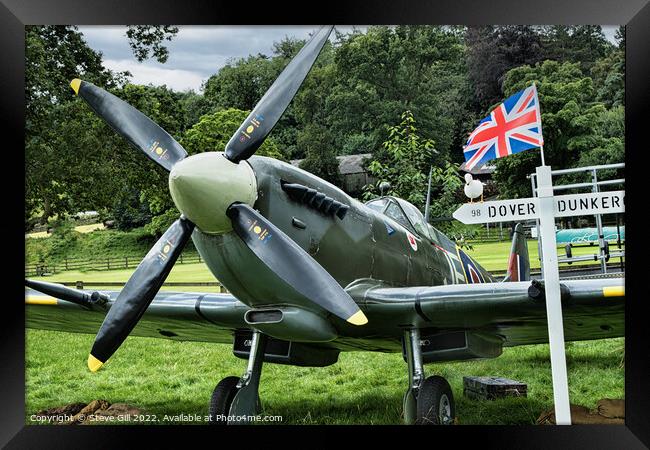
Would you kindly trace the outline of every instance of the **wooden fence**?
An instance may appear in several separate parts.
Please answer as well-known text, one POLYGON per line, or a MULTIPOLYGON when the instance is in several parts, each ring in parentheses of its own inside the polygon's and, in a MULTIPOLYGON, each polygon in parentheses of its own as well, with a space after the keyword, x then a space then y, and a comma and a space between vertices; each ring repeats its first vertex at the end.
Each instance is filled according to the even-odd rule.
MULTIPOLYGON (((600 273, 600 267, 593 265, 580 265, 569 268, 562 268, 560 271, 562 279, 582 279, 596 277, 620 277, 624 274, 615 270, 619 269, 613 265, 608 264, 609 273, 605 274, 600 273)), ((125 284, 125 282, 89 281, 75 281, 73 282, 57 282, 60 284, 78 289, 90 289, 94 287, 109 288, 117 288, 114 290, 120 290, 125 284)), ((181 288, 192 287, 208 287, 215 288, 220 293, 228 293, 228 289, 216 280, 211 282, 167 282, 163 283, 162 287, 177 287, 181 288)), ((496 270, 491 272, 492 276, 497 280, 501 280, 506 274, 506 270, 496 270)), ((533 278, 537 278, 541 275, 540 270, 538 268, 530 270, 533 278)), ((181 291, 186 291, 186 289, 178 289, 181 291)))
MULTIPOLYGON (((54 274, 62 271, 77 270, 81 271, 96 270, 100 271, 103 270, 128 269, 137 267, 145 255, 141 256, 109 257, 102 257, 87 259, 81 259, 67 258, 58 262, 34 263, 25 265, 25 276, 40 276, 50 274, 54 274)), ((201 263, 203 261, 199 253, 182 253, 175 264, 194 263, 201 263)))
MULTIPOLYGON (((72 282, 56 282, 65 286, 75 287, 77 289, 89 289, 93 287, 112 288, 112 287, 121 288, 125 285, 125 282, 88 281, 76 281, 72 282)), ((167 282, 163 283, 162 287, 216 287, 220 293, 226 293, 229 291, 219 282, 216 281, 212 282, 167 282)))

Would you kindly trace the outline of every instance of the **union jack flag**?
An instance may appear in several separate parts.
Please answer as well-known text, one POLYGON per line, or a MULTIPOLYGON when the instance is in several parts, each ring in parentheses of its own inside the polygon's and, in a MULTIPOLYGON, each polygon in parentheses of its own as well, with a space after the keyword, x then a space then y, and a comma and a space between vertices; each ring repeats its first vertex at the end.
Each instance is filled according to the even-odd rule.
POLYGON ((541 123, 541 116, 536 87, 535 84, 511 96, 493 110, 488 117, 484 118, 470 135, 466 144, 463 148, 466 162, 465 169, 470 170, 477 166, 481 166, 490 160, 507 156, 526 150, 543 146, 543 139, 541 123))

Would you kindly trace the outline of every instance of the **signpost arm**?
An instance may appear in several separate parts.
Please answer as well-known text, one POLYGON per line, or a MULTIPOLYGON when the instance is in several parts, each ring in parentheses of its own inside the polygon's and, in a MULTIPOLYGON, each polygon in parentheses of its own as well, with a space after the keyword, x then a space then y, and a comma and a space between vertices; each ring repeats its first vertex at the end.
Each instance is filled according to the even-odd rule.
POLYGON ((561 425, 570 425, 571 421, 568 386, 564 340, 564 336, 556 242, 554 213, 555 207, 550 166, 541 166, 536 168, 537 180, 537 194, 539 199, 540 233, 538 237, 542 241, 543 271, 548 327, 556 424, 561 425))

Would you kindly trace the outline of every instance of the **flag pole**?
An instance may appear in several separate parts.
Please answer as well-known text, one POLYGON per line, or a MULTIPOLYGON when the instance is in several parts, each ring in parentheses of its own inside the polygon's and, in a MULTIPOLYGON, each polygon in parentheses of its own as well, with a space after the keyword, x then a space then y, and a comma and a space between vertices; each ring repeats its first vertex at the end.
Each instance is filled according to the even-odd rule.
MULTIPOLYGON (((537 109, 539 117, 540 133, 541 135, 541 108, 539 102, 539 97, 537 93, 536 81, 533 81, 533 85, 534 87, 537 100, 537 109)), ((545 161, 543 143, 543 134, 542 136, 542 144, 540 147, 541 153, 540 151, 541 157, 541 165, 546 166, 545 161)))

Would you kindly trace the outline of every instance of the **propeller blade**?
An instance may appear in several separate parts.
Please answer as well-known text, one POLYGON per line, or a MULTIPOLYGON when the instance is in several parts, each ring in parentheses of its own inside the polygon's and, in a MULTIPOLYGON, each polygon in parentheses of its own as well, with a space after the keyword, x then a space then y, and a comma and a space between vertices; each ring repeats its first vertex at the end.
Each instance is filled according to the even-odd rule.
POLYGON ((88 307, 105 304, 109 298, 106 294, 102 294, 96 291, 90 294, 76 289, 69 288, 63 285, 56 283, 52 283, 25 279, 25 285, 30 288, 50 296, 84 306, 88 307))
POLYGON ((188 220, 181 218, 174 222, 147 254, 137 268, 120 293, 107 314, 96 337, 88 359, 88 366, 91 371, 96 372, 118 348, 132 330, 155 296, 169 273, 191 235, 195 225, 188 220))
POLYGON ((233 228, 238 235, 257 257, 277 275, 297 291, 318 305, 337 316, 355 325, 362 325, 367 323, 367 319, 356 303, 326 270, 290 238, 260 214, 249 206, 242 203, 235 203, 228 208, 227 213, 233 224, 233 228))
POLYGON ((151 159, 169 171, 175 163, 185 158, 188 152, 170 135, 163 129, 149 118, 132 106, 107 91, 92 84, 75 78, 70 84, 75 93, 86 101, 93 111, 103 119, 119 134, 125 138, 134 146, 142 151, 151 159))
POLYGON ((315 33, 285 68, 257 104, 251 113, 228 142, 225 151, 226 157, 231 161, 237 163, 252 156, 261 145, 280 118, 295 95, 315 61, 331 32, 334 26, 325 26, 315 33))

